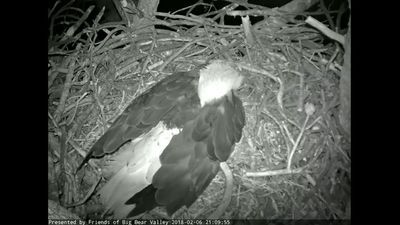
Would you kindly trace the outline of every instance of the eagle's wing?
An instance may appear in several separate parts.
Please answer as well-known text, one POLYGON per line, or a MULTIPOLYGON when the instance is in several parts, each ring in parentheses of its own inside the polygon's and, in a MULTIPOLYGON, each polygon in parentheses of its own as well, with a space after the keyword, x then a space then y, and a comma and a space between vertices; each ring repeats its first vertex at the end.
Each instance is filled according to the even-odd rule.
POLYGON ((187 73, 179 72, 169 76, 157 83, 157 84, 134 100, 113 123, 105 133, 92 147, 78 168, 77 171, 92 157, 100 157, 115 151, 125 143, 138 137, 148 132, 160 122, 160 120, 164 120, 167 125, 174 124, 182 124, 187 120, 191 119, 200 107, 199 101, 196 90, 198 79, 198 71, 192 71, 187 73))
POLYGON ((133 216, 153 208, 158 205, 166 206, 168 214, 172 214, 183 205, 190 206, 205 189, 216 175, 219 169, 219 163, 227 160, 233 150, 234 144, 240 140, 245 120, 244 110, 241 100, 232 93, 211 105, 207 105, 203 107, 196 118, 187 122, 181 132, 173 138, 160 156, 161 166, 153 177, 152 184, 128 200, 125 204, 136 204, 135 208, 128 216, 133 216))

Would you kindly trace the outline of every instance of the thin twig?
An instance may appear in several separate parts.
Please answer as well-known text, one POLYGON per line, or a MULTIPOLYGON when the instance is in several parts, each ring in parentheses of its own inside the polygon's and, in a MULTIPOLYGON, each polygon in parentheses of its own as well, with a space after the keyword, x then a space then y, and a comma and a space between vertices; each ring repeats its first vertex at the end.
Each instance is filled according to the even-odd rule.
POLYGON ((189 9, 189 13, 190 11, 190 10, 195 8, 197 6, 201 6, 201 5, 205 6, 209 6, 210 4, 205 3, 201 2, 198 2, 194 4, 183 8, 177 10, 171 13, 172 15, 173 13, 173 15, 183 11, 189 9))
POLYGON ((269 9, 266 7, 255 4, 248 3, 248 1, 236 0, 227 0, 225 1, 233 3, 238 6, 243 6, 247 8, 266 9, 269 9))
POLYGON ((225 186, 226 186, 223 199, 222 200, 222 201, 218 207, 208 218, 211 219, 216 219, 221 218, 221 217, 230 203, 233 189, 233 176, 231 171, 229 167, 226 162, 223 162, 219 164, 221 168, 224 173, 225 177, 225 186))
POLYGON ((301 129, 300 133, 297 138, 295 144, 292 148, 292 149, 288 157, 287 169, 289 170, 291 169, 292 159, 295 152, 299 144, 305 130, 305 128, 309 119, 310 116, 307 114, 306 118, 301 129))
POLYGON ((321 8, 325 15, 328 20, 329 24, 332 30, 333 29, 337 31, 337 28, 336 30, 335 25, 331 16, 329 13, 329 11, 326 6, 324 2, 324 0, 320 0, 320 2, 319 0, 321 8))
POLYGON ((74 109, 74 111, 71 117, 70 118, 69 122, 67 122, 67 125, 70 125, 73 121, 77 112, 77 110, 79 106, 80 101, 85 98, 88 93, 89 92, 85 92, 76 102, 74 109))
POLYGON ((303 170, 306 168, 304 167, 300 167, 302 168, 289 169, 285 168, 287 169, 276 170, 260 172, 248 172, 244 175, 246 176, 251 177, 258 177, 275 176, 280 175, 295 174, 303 172, 303 170))
MULTIPOLYGON (((285 124, 279 122, 268 110, 269 109, 265 109, 265 110, 261 112, 261 113, 266 115, 273 119, 273 121, 277 124, 280 129, 282 134, 285 133, 286 133, 287 136, 292 145, 296 144, 295 143, 293 138, 291 134, 288 130, 285 124)), ((286 144, 287 149, 290 149, 290 146, 286 139, 284 139, 286 144)))
MULTIPOLYGON (((117 27, 108 33, 106 37, 98 44, 92 52, 93 53, 100 54, 106 51, 103 47, 110 37, 115 33, 122 30, 125 30, 125 28, 121 26, 119 26, 117 27)), ((113 49, 111 48, 105 48, 108 50, 113 49)), ((131 41, 126 41, 129 42, 131 41)))
POLYGON ((284 72, 289 72, 299 76, 300 78, 300 82, 299 87, 300 91, 299 95, 298 110, 299 112, 303 111, 304 91, 304 80, 305 74, 301 72, 294 70, 289 69, 281 71, 284 72))
POLYGON ((176 52, 171 56, 163 63, 158 70, 159 71, 163 71, 166 66, 170 63, 177 57, 186 49, 193 44, 200 41, 208 39, 206 38, 202 38, 200 39, 196 39, 188 43, 183 46, 176 52))
POLYGON ((76 31, 88 17, 90 13, 91 13, 95 6, 93 5, 91 6, 90 6, 82 16, 73 26, 69 27, 69 28, 62 39, 60 40, 61 42, 66 40, 72 37, 76 31))
POLYGON ((59 177, 60 175, 58 182, 59 180, 59 194, 62 189, 63 198, 61 200, 62 205, 64 205, 68 202, 67 199, 66 187, 67 185, 65 173, 65 167, 66 147, 67 133, 64 126, 61 129, 60 148, 60 172, 59 177))
POLYGON ((249 71, 255 73, 259 73, 267 76, 275 81, 279 83, 279 88, 277 96, 277 101, 280 108, 283 108, 283 103, 282 99, 284 90, 284 85, 280 78, 273 75, 267 71, 259 68, 257 67, 259 66, 249 65, 245 63, 239 63, 238 66, 239 68, 248 70, 249 71))
POLYGON ((336 47, 334 52, 330 58, 325 68, 325 74, 326 72, 330 67, 335 59, 339 53, 340 52, 340 48, 338 44, 336 42, 336 47))
POLYGON ((53 6, 48 13, 48 19, 49 19, 55 9, 60 2, 60 0, 57 0, 54 4, 53 6))
POLYGON ((148 54, 147 55, 147 56, 142 66, 141 74, 144 74, 146 70, 148 64, 150 63, 151 57, 154 53, 154 48, 157 44, 156 33, 156 31, 153 27, 152 30, 153 28, 152 42, 151 47, 148 54))
POLYGON ((67 207, 73 207, 78 206, 83 204, 91 197, 95 190, 98 185, 102 179, 102 177, 100 176, 95 184, 93 185, 92 186, 84 198, 80 201, 76 203, 66 206, 67 207))
POLYGON ((75 67, 75 56, 71 56, 67 59, 67 63, 69 61, 70 63, 68 67, 68 72, 65 79, 64 86, 60 99, 59 103, 53 117, 56 122, 58 123, 61 117, 61 115, 64 111, 65 107, 65 104, 69 94, 70 89, 72 85, 72 81, 74 73, 75 67))
POLYGON ((277 10, 273 9, 262 9, 264 10, 256 9, 251 9, 249 10, 240 10, 231 11, 227 12, 227 15, 234 16, 242 16, 240 17, 249 16, 275 16, 282 15, 282 13, 277 10))
POLYGON ((194 22, 201 24, 204 24, 206 20, 203 18, 194 18, 181 15, 175 15, 167 13, 160 12, 156 12, 156 14, 154 15, 159 16, 166 17, 174 19, 181 19, 194 22))

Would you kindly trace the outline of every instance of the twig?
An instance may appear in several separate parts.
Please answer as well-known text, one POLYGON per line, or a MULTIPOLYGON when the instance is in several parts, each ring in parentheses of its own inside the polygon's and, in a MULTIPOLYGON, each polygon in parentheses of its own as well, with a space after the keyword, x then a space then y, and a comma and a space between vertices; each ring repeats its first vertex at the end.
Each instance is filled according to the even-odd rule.
POLYGON ((300 78, 300 82, 299 87, 300 91, 299 95, 298 110, 300 113, 303 109, 304 93, 304 80, 305 74, 301 72, 294 70, 289 69, 281 71, 284 72, 289 72, 299 76, 300 78))
POLYGON ((79 154, 80 155, 83 157, 85 157, 87 153, 80 148, 78 144, 73 140, 69 139, 71 140, 68 140, 68 143, 72 146, 74 150, 76 150, 79 154))
POLYGON ((67 121, 67 125, 70 125, 73 121, 77 112, 77 110, 79 106, 80 101, 85 98, 88 93, 89 92, 85 92, 76 102, 74 109, 74 111, 68 123, 67 121))
POLYGON ((252 27, 249 16, 242 16, 241 18, 242 22, 243 30, 244 28, 245 38, 247 39, 245 39, 250 46, 254 46, 256 42, 254 36, 252 29, 252 27))
POLYGON ((265 8, 267 9, 260 10, 262 9, 257 9, 243 10, 239 11, 239 10, 232 11, 228 11, 227 14, 227 15, 234 16, 242 16, 240 17, 247 16, 277 16, 283 14, 278 11, 279 10, 265 8))
POLYGON ((311 129, 314 125, 316 123, 321 119, 322 119, 322 116, 318 116, 312 123, 309 123, 311 124, 306 127, 306 130, 311 129))
POLYGON ((64 86, 60 99, 59 103, 53 117, 56 122, 58 123, 61 117, 61 114, 64 112, 65 106, 66 101, 69 94, 69 91, 72 85, 72 79, 74 74, 75 66, 75 58, 76 57, 72 56, 67 59, 67 62, 70 61, 70 65, 68 67, 68 73, 67 73, 65 81, 64 86))
POLYGON ((65 165, 66 147, 67 133, 64 126, 61 129, 60 148, 60 172, 58 181, 59 183, 59 187, 60 187, 58 191, 60 192, 62 190, 63 197, 60 202, 64 205, 68 202, 67 199, 66 187, 67 185, 65 173, 65 165))
POLYGON ((53 40, 53 34, 54 22, 58 16, 60 14, 64 11, 68 10, 69 9, 74 9, 83 14, 83 12, 82 10, 71 7, 68 7, 73 4, 74 0, 71 0, 63 6, 50 17, 50 24, 49 29, 50 27, 49 34, 49 40, 53 40))
POLYGON ((200 38, 202 39, 197 39, 185 44, 185 45, 181 47, 178 51, 168 58, 163 64, 164 65, 161 65, 158 71, 163 71, 166 66, 171 62, 172 62, 172 60, 179 56, 181 53, 191 45, 197 42, 208 39, 206 38, 200 38))
MULTIPOLYGON (((292 145, 296 144, 295 143, 294 139, 293 139, 292 135, 287 127, 287 126, 284 122, 283 120, 282 122, 282 126, 284 129, 284 130, 288 137, 292 145)), ((286 149, 290 149, 289 147, 286 149)))
POLYGON ((279 8, 281 10, 285 12, 294 13, 304 12, 305 11, 317 2, 319 0, 292 0, 294 1, 289 1, 289 2, 279 8))
POLYGON ((95 19, 94 22, 94 27, 97 27, 98 26, 100 21, 104 14, 105 10, 105 6, 104 5, 98 14, 97 14, 95 19))
POLYGON ((60 40, 61 42, 67 40, 67 39, 72 37, 76 31, 88 17, 90 13, 91 13, 95 6, 93 5, 91 6, 90 6, 82 16, 74 25, 69 28, 62 39, 60 40))
POLYGON ((67 207, 73 207, 81 205, 85 203, 90 197, 94 192, 96 188, 102 179, 102 177, 100 176, 96 183, 93 185, 92 186, 84 198, 80 201, 76 203, 66 206, 67 207))
POLYGON ((328 20, 329 24, 331 28, 336 30, 337 32, 337 29, 335 29, 335 25, 331 16, 330 15, 328 10, 324 2, 324 0, 319 0, 321 8, 328 20))
MULTIPOLYGON (((315 64, 312 60, 314 58, 314 54, 317 53, 317 54, 320 53, 321 50, 316 51, 315 49, 312 54, 305 51, 303 51, 304 56, 302 57, 305 59, 311 64, 315 67, 320 70, 321 69, 317 66, 315 64)), ((335 62, 333 62, 333 63, 329 65, 329 69, 330 69, 335 72, 341 71, 342 70, 342 66, 335 62)), ((318 62, 325 65, 326 64, 328 64, 328 60, 324 58, 319 54, 320 57, 318 62)), ((291 46, 294 48, 299 51, 301 51, 298 47, 294 46, 291 46)), ((279 45, 274 43, 273 43, 272 45, 279 45)), ((325 49, 322 50, 325 51, 325 49)))
POLYGON ((268 171, 260 172, 249 172, 245 173, 245 176, 252 177, 258 177, 275 176, 280 175, 295 174, 303 172, 303 170, 307 167, 306 166, 302 167, 293 169, 287 169, 289 168, 284 169, 268 171))
POLYGON ((173 13, 173 15, 178 13, 179 12, 189 9, 190 10, 196 7, 197 6, 203 5, 204 6, 209 6, 211 5, 206 3, 200 2, 198 2, 194 4, 183 8, 177 10, 171 13, 172 15, 173 13))
MULTIPOLYGON (((292 145, 295 143, 293 138, 291 134, 288 130, 285 124, 282 123, 282 124, 267 110, 269 109, 264 109, 266 110, 261 112, 261 113, 266 115, 273 119, 273 121, 277 124, 280 129, 282 133, 286 133, 287 136, 292 145)), ((287 149, 290 149, 290 146, 286 139, 284 139, 286 144, 287 149)))
POLYGON ((196 51, 187 55, 184 56, 187 58, 194 56, 199 55, 206 51, 206 50, 210 48, 207 47, 205 48, 204 48, 198 51, 196 51))
MULTIPOLYGON (((298 124, 287 116, 284 111, 283 108, 279 108, 278 110, 279 112, 286 121, 291 124, 295 127, 300 130, 301 128, 298 124)), ((285 123, 284 126, 286 126, 285 123)))
POLYGON ((292 159, 295 152, 299 144, 305 130, 307 122, 308 122, 310 115, 307 114, 306 118, 301 129, 300 133, 297 138, 295 143, 294 146, 293 146, 288 158, 287 169, 290 170, 292 162, 292 159))
MULTIPOLYGON (((78 152, 80 156, 81 155, 84 159, 87 154, 87 152, 84 152, 80 146, 79 148, 79 146, 75 141, 71 140, 69 140, 68 143, 72 146, 74 150, 78 152)), ((88 165, 96 171, 100 170, 99 169, 99 168, 93 161, 89 160, 87 163, 88 165)), ((76 169, 74 174, 76 175, 78 171, 77 169, 76 169)))
POLYGON ((281 109, 283 109, 283 99, 282 101, 284 90, 284 85, 282 81, 279 77, 273 75, 267 71, 258 67, 258 66, 246 64, 247 63, 238 63, 237 66, 241 69, 245 69, 251 72, 255 73, 259 73, 267 76, 275 81, 279 83, 279 89, 277 95, 277 101, 280 108, 281 109))
POLYGON ((324 72, 325 70, 325 74, 326 72, 330 67, 340 51, 340 48, 338 44, 336 42, 336 47, 334 52, 330 58, 326 66, 324 72))
POLYGON ((203 18, 199 19, 198 17, 197 19, 195 18, 189 17, 181 15, 174 15, 167 13, 160 12, 156 12, 155 15, 158 16, 166 17, 174 19, 181 19, 190 21, 195 22, 200 24, 204 24, 206 20, 203 18))
POLYGON ((233 10, 239 5, 232 3, 228 5, 227 5, 222 8, 218 10, 213 12, 209 12, 205 14, 203 14, 200 16, 207 17, 216 14, 216 15, 211 19, 215 21, 219 18, 221 18, 220 23, 221 25, 224 24, 224 15, 227 15, 227 11, 228 12, 233 10))
POLYGON ((347 162, 351 162, 351 160, 347 153, 342 149, 342 147, 337 144, 335 140, 335 142, 332 141, 332 142, 334 146, 344 157, 347 162))
POLYGON ((239 183, 238 187, 236 201, 236 208, 239 208, 240 204, 240 200, 241 190, 241 186, 239 183))
MULTIPOLYGON (((212 26, 218 28, 225 28, 236 29, 240 29, 240 26, 234 25, 222 25, 217 23, 213 20, 208 18, 204 18, 199 16, 193 15, 195 14, 190 14, 190 17, 181 15, 172 15, 168 13, 156 12, 156 16, 160 16, 167 17, 174 19, 181 19, 180 23, 181 21, 186 22, 182 24, 184 25, 188 25, 187 22, 192 22, 196 23, 192 25, 203 25, 208 24, 206 25, 212 26)), ((178 22, 178 20, 176 21, 171 21, 174 22, 178 22)), ((169 23, 170 25, 172 24, 170 23, 169 23)))
POLYGON ((247 8, 265 9, 269 9, 266 7, 255 4, 247 3, 247 1, 237 0, 227 0, 225 1, 230 2, 236 4, 238 6, 243 6, 247 8))
POLYGON ((302 75, 300 77, 300 82, 299 87, 300 85, 299 90, 300 90, 298 102, 298 111, 301 112, 303 111, 304 99, 304 75, 305 74, 301 73, 302 75))
MULTIPOLYGON (((111 48, 103 48, 104 44, 108 41, 111 36, 118 31, 123 30, 125 30, 125 28, 121 26, 119 26, 117 27, 108 33, 106 37, 96 46, 92 52, 98 54, 100 54, 108 50, 113 49, 111 48)), ((127 41, 128 44, 131 41, 127 41)), ((117 47, 119 46, 114 46, 117 47)), ((108 47, 110 47, 109 45, 108 47)))
POLYGON ((49 19, 55 9, 60 2, 60 0, 57 0, 54 4, 52 8, 48 13, 48 19, 49 19))
POLYGON ((92 101, 92 99, 88 98, 82 101, 86 103, 84 105, 81 101, 81 106, 85 105, 89 105, 87 109, 84 112, 83 110, 79 112, 79 115, 75 121, 71 129, 70 128, 71 133, 75 135, 77 131, 80 132, 82 132, 82 128, 85 124, 89 116, 95 107, 92 101))
POLYGON ((56 132, 58 136, 61 136, 61 134, 59 130, 59 127, 57 123, 53 117, 51 116, 50 112, 48 112, 48 116, 52 122, 56 132))
POLYGON ((151 47, 148 54, 147 55, 147 56, 142 66, 141 74, 144 74, 146 70, 147 66, 149 63, 151 59, 151 57, 154 53, 154 48, 157 44, 156 33, 156 31, 153 27, 152 30, 153 28, 152 42, 151 47))
POLYGON ((211 38, 212 36, 212 35, 208 30, 206 25, 204 25, 204 29, 206 34, 207 39, 209 42, 214 53, 216 54, 218 53, 214 42, 213 42, 211 38))
POLYGON ((229 167, 226 162, 223 162, 219 164, 221 168, 224 173, 225 177, 225 186, 226 186, 223 199, 222 198, 222 202, 218 207, 209 217, 209 219, 216 219, 221 218, 222 215, 225 211, 229 204, 230 203, 233 189, 233 176, 231 171, 229 167))
POLYGON ((345 38, 344 37, 344 36, 337 33, 333 31, 327 27, 322 23, 310 16, 308 16, 305 22, 319 30, 324 34, 330 38, 334 40, 339 42, 340 44, 344 45, 345 38))

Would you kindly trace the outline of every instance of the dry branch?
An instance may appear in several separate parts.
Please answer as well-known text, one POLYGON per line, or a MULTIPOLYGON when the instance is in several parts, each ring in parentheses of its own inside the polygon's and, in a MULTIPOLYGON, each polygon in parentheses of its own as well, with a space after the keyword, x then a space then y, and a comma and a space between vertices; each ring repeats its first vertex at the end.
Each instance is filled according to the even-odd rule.
POLYGON ((327 27, 322 23, 310 16, 308 16, 305 22, 309 24, 319 30, 324 34, 330 38, 334 40, 339 42, 340 44, 344 45, 344 37, 341 35, 333 31, 327 27))
POLYGON ((72 83, 73 75, 74 77, 75 65, 75 57, 72 56, 66 60, 68 67, 68 73, 67 73, 65 81, 64 86, 60 100, 57 108, 53 115, 54 120, 58 123, 61 118, 61 114, 63 113, 65 108, 65 104, 67 100, 72 83))
POLYGON ((303 172, 304 168, 287 169, 286 167, 286 169, 276 170, 260 172, 247 172, 245 175, 249 177, 258 177, 275 176, 282 175, 295 174, 303 172))
POLYGON ((221 168, 224 173, 225 177, 225 190, 223 198, 220 204, 216 210, 207 218, 211 219, 216 219, 221 218, 221 217, 230 203, 232 195, 233 187, 233 176, 231 171, 229 167, 226 162, 222 162, 220 165, 221 168))

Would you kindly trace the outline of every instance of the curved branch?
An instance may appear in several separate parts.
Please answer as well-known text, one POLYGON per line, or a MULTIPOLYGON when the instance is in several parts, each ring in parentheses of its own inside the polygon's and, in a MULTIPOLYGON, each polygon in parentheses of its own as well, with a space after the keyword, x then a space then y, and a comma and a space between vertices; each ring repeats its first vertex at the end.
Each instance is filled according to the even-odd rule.
POLYGON ((229 167, 226 162, 223 162, 219 164, 221 168, 224 173, 225 177, 225 186, 226 186, 223 199, 222 198, 222 202, 214 212, 209 217, 209 219, 216 219, 221 218, 222 215, 225 211, 229 204, 230 203, 233 190, 233 176, 231 171, 229 167))

